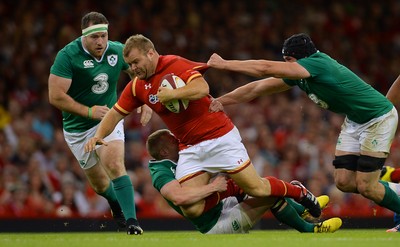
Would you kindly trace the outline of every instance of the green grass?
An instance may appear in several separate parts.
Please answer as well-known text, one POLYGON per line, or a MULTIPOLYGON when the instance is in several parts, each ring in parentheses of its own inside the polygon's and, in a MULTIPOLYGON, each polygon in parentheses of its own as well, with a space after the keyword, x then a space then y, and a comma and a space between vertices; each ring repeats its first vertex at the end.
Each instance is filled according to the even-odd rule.
POLYGON ((322 247, 338 246, 343 247, 347 246, 366 247, 377 247, 382 246, 387 247, 400 245, 400 233, 386 233, 384 229, 364 230, 343 230, 330 234, 303 234, 293 230, 287 230, 279 231, 275 230, 253 231, 248 234, 226 235, 203 235, 197 232, 191 231, 157 232, 147 231, 143 236, 131 236, 124 233, 100 232, 88 233, 90 232, 80 233, 0 233, 0 247, 80 247, 82 246, 89 247, 93 246, 98 247, 108 246, 115 247, 193 247, 197 246, 216 247, 239 247, 243 246, 248 247, 289 247, 304 246, 311 247, 315 246, 322 247))

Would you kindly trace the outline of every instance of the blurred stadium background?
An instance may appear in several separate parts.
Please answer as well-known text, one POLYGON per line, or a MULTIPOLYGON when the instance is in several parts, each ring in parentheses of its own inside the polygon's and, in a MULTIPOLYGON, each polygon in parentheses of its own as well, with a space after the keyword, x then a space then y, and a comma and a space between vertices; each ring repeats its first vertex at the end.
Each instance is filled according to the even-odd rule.
MULTIPOLYGON (((206 62, 212 53, 216 52, 227 58, 238 59, 263 58, 281 60, 281 47, 284 39, 295 33, 304 32, 309 33, 317 47, 350 68, 384 95, 400 72, 400 0, 375 1, 263 0, 232 1, 228 0, 152 0, 76 1, 55 1, 1 0, 0 6, 0 231, 14 230, 58 230, 58 226, 75 225, 79 229, 101 229, 103 223, 112 225, 107 203, 90 189, 78 165, 62 138, 61 113, 48 104, 47 81, 50 67, 58 50, 80 35, 80 19, 88 11, 100 11, 110 20, 109 39, 124 42, 132 34, 141 33, 153 40, 160 54, 176 54, 198 61, 206 62)), ((343 118, 316 107, 301 91, 292 90, 287 93, 261 98, 253 102, 225 108, 241 132, 250 155, 260 175, 273 175, 288 181, 295 179, 302 181, 315 195, 328 194, 331 198, 331 203, 323 216, 340 216, 346 219, 343 227, 392 227, 392 213, 356 195, 340 193, 332 183, 332 162, 336 139, 343 118)), ((135 187, 135 195, 138 217, 145 230, 171 229, 171 224, 178 229, 193 229, 167 206, 161 197, 152 187, 147 167, 148 156, 145 150, 144 141, 149 133, 165 126, 156 115, 147 127, 141 127, 135 114, 126 119, 126 165, 135 187)), ((218 96, 253 79, 239 74, 210 70, 206 75, 213 96, 218 96)), ((387 164, 396 167, 400 165, 399 139, 397 135, 387 164)), ((279 227, 267 213, 259 227, 263 229, 279 227)), ((122 76, 120 90, 127 83, 128 77, 122 76)))

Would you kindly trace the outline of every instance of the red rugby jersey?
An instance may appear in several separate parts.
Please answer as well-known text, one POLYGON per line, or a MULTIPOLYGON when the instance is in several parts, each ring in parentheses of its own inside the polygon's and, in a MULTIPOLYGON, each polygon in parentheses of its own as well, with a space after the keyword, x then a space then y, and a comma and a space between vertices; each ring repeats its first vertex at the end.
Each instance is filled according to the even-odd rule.
POLYGON ((155 74, 147 80, 141 80, 137 78, 129 82, 123 91, 118 101, 113 108, 123 115, 127 115, 138 107, 144 104, 148 105, 153 111, 159 115, 166 125, 169 130, 179 139, 182 148, 188 145, 193 145, 203 141, 220 137, 232 130, 234 126, 229 117, 223 112, 209 113, 209 107, 211 100, 210 96, 204 97, 198 100, 190 101, 187 109, 178 113, 173 113, 160 103, 156 95, 161 83, 161 78, 167 74, 172 73, 178 76, 187 83, 196 78, 200 77, 208 68, 206 64, 191 61, 179 56, 171 55, 160 56, 155 74))

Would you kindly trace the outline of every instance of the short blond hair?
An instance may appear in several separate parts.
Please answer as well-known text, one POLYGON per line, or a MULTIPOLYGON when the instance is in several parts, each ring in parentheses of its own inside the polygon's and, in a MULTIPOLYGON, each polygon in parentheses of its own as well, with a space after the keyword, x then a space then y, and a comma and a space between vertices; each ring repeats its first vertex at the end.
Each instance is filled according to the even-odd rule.
POLYGON ((141 34, 138 34, 130 36, 127 40, 126 40, 123 51, 123 56, 127 58, 131 50, 135 48, 142 52, 143 52, 143 54, 147 53, 150 49, 156 50, 155 49, 154 45, 151 40, 141 34))

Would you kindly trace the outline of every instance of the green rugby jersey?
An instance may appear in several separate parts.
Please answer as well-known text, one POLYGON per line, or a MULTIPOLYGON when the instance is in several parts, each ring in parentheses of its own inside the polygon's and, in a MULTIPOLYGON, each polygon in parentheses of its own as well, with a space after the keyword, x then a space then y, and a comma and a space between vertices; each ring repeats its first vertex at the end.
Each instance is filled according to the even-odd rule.
MULTIPOLYGON (((149 163, 149 168, 153 186, 159 191, 160 191, 163 186, 171 181, 175 180, 175 173, 176 165, 173 161, 169 160, 163 160, 159 161, 151 160, 149 163)), ((198 230, 202 233, 206 233, 215 226, 221 214, 223 205, 221 202, 213 208, 208 211, 204 213, 198 218, 188 218, 183 215, 183 213, 179 207, 175 205, 170 201, 164 198, 173 209, 177 212, 183 216, 193 224, 197 230, 198 230)))
POLYGON ((350 70, 336 61, 326 54, 318 51, 309 57, 296 61, 307 70, 312 76, 306 79, 296 80, 284 79, 285 83, 291 86, 297 85, 300 89, 307 93, 308 97, 315 103, 323 108, 339 114, 345 115, 351 120, 357 123, 362 124, 367 122, 372 119, 383 115, 390 111, 393 107, 392 103, 383 95, 368 84, 350 70))
MULTIPOLYGON (((90 107, 94 105, 106 105, 110 108, 117 102, 117 85, 121 72, 129 68, 128 64, 124 62, 122 53, 123 47, 122 43, 113 41, 109 41, 106 49, 101 59, 97 60, 84 50, 81 41, 81 36, 67 45, 59 51, 51 68, 49 73, 65 78, 72 79, 71 85, 67 93, 70 96, 76 101, 82 104, 90 107)), ((72 114, 63 111, 63 128, 68 132, 74 133, 88 130, 100 122, 72 114)))

